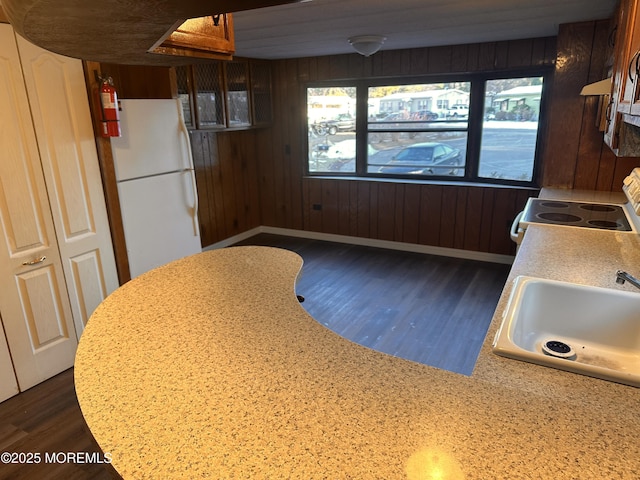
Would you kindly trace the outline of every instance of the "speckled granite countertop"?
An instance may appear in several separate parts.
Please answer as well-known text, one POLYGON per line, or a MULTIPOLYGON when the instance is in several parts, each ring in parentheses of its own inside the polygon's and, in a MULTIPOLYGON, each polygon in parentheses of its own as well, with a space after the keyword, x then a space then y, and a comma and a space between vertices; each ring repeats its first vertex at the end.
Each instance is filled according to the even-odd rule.
POLYGON ((217 479, 501 479, 542 478, 584 479, 637 478, 640 467, 640 389, 500 357, 490 350, 514 276, 525 274, 621 289, 634 288, 613 283, 615 269, 640 270, 640 243, 637 235, 556 227, 530 227, 526 235, 504 291, 473 374, 468 377, 379 353, 345 340, 312 319, 295 299, 294 282, 303 261, 293 252, 265 247, 237 247, 207 252, 175 262, 138 277, 112 294, 94 313, 80 341, 74 370, 77 394, 86 422, 103 450, 110 453, 116 470, 126 479, 212 478, 217 479))

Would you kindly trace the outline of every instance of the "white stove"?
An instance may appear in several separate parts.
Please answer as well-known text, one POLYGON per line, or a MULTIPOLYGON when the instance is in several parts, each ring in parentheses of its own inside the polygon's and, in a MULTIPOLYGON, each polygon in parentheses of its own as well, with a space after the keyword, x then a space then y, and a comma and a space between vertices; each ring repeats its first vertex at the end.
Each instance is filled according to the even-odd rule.
POLYGON ((637 234, 640 230, 640 168, 635 168, 625 179, 623 183, 623 191, 628 201, 623 203, 612 203, 532 198, 528 200, 524 210, 516 217, 511 228, 511 238, 519 247, 527 227, 533 224, 542 224, 564 228, 585 228, 614 231, 618 233, 626 233, 637 234))
POLYGON ((622 189, 629 201, 629 203, 625 204, 627 213, 637 232, 640 231, 640 167, 633 170, 624 180, 622 189))
POLYGON ((559 200, 551 200, 535 198, 530 198, 526 205, 519 223, 521 228, 525 228, 531 224, 544 224, 621 231, 630 233, 633 229, 623 205, 595 203, 591 202, 579 202, 559 200))

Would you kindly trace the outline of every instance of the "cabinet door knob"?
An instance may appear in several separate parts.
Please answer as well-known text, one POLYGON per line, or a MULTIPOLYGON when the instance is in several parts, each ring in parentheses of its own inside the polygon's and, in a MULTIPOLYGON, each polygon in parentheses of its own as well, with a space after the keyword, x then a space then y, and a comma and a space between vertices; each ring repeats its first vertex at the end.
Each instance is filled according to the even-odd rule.
POLYGON ((30 261, 26 261, 21 264, 25 266, 30 266, 38 264, 43 262, 46 260, 46 256, 41 256, 41 257, 30 261))

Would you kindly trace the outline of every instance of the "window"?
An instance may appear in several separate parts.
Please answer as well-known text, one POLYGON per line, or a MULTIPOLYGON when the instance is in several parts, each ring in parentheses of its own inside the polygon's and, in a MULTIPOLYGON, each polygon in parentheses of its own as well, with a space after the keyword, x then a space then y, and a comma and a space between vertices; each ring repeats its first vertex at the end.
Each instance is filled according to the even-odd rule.
POLYGON ((370 109, 367 121, 367 142, 369 151, 367 155, 367 173, 374 174, 419 176, 424 175, 431 176, 435 175, 464 176, 468 126, 468 106, 470 95, 470 81, 461 83, 394 85, 369 87, 367 91, 368 104, 394 105, 392 110, 385 109, 382 115, 370 109), (441 108, 437 106, 440 99, 440 105, 452 104, 453 108, 441 108), (453 109, 462 105, 466 109, 453 109), (432 109, 424 108, 432 105, 432 109))
POLYGON ((519 79, 491 80, 486 82, 481 144, 478 175, 482 178, 491 178, 527 182, 532 182, 534 174, 534 166, 543 81, 543 77, 528 77, 519 79))
POLYGON ((538 127, 543 101, 543 88, 546 72, 536 72, 536 76, 511 76, 507 78, 473 75, 453 82, 431 81, 415 83, 365 81, 328 85, 308 86, 307 91, 308 141, 308 174, 313 175, 337 175, 417 179, 457 180, 525 185, 533 185, 536 170, 538 127))
POLYGON ((308 171, 319 173, 332 173, 339 172, 352 174, 356 172, 355 160, 356 156, 356 87, 331 87, 329 88, 308 88, 307 93, 308 135, 308 171))

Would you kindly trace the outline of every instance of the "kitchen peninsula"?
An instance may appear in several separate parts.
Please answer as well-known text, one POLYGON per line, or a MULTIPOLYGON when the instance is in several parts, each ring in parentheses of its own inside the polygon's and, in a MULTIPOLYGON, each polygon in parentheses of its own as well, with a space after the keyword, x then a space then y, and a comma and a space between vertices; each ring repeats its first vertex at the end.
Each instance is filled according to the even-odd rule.
POLYGON ((422 478, 484 479, 493 478, 636 478, 640 467, 640 389, 499 357, 490 348, 514 275, 525 273, 627 289, 610 283, 616 267, 633 271, 640 263, 639 237, 608 232, 558 232, 558 228, 531 227, 525 238, 487 336, 474 373, 468 377, 373 351, 340 337, 311 318, 296 300, 294 285, 303 260, 293 252, 266 247, 234 247, 197 254, 159 268, 130 281, 105 300, 91 318, 79 345, 75 367, 77 396, 89 428, 103 451, 111 453, 112 464, 123 478, 415 479, 422 478), (589 260, 579 272, 571 264, 579 258, 589 260), (542 246, 549 256, 536 256, 542 246))

